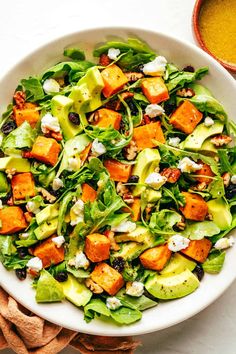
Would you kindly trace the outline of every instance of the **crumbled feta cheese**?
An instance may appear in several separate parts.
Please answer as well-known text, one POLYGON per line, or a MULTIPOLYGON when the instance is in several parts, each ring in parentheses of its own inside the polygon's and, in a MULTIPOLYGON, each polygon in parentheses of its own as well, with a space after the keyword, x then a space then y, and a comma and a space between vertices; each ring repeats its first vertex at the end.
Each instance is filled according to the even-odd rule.
POLYGON ((154 118, 163 114, 164 114, 165 110, 160 105, 156 104, 150 104, 145 108, 145 112, 150 118, 154 118))
POLYGON ((26 265, 29 269, 33 271, 38 272, 41 270, 42 270, 43 266, 42 260, 38 257, 33 257, 35 258, 31 258, 26 265))
POLYGON ((27 211, 32 213, 37 214, 40 210, 39 205, 40 207, 40 204, 34 201, 29 201, 28 203, 27 201, 26 207, 27 211))
POLYGON ((232 184, 236 184, 236 175, 233 175, 231 178, 231 182, 232 184))
POLYGON ((108 53, 108 57, 112 60, 116 60, 120 54, 120 50, 118 49, 113 48, 109 48, 108 53))
POLYGON ((3 207, 3 204, 1 198, 0 200, 0 209, 4 208, 3 207))
POLYGON ((144 284, 141 282, 135 281, 131 283, 128 282, 126 288, 126 294, 131 296, 138 297, 142 296, 144 291, 144 284))
POLYGON ((0 134, 0 146, 2 146, 3 138, 3 134, 0 134))
POLYGON ((113 226, 111 227, 111 231, 116 232, 131 232, 135 230, 136 228, 136 223, 126 220, 122 221, 119 225, 115 226, 113 226))
POLYGON ((97 138, 93 141, 92 145, 92 149, 91 150, 93 155, 97 157, 105 153, 106 153, 106 147, 100 142, 99 142, 97 138))
POLYGON ((166 177, 156 172, 152 172, 154 173, 149 174, 145 181, 145 183, 149 185, 151 187, 157 190, 161 188, 162 185, 166 183, 167 179, 166 177))
POLYGON ((83 252, 78 252, 76 255, 75 260, 75 264, 74 264, 76 269, 81 268, 87 269, 89 267, 90 263, 86 256, 83 252))
POLYGON ((64 186, 63 181, 59 178, 55 177, 57 178, 54 178, 52 185, 52 189, 55 191, 56 191, 63 187, 64 186))
POLYGON ((21 233, 20 235, 19 233, 19 238, 24 240, 28 238, 29 237, 29 233, 21 233))
POLYGON ((214 120, 212 118, 208 117, 207 116, 204 120, 204 124, 206 127, 210 127, 210 126, 214 125, 214 120))
POLYGON ((178 234, 176 234, 169 238, 168 243, 168 247, 170 251, 176 252, 181 250, 187 248, 190 242, 190 240, 189 239, 178 234))
POLYGON ((60 86, 58 82, 54 79, 50 78, 51 79, 46 79, 43 84, 43 89, 47 94, 52 93, 56 93, 60 91, 60 86))
POLYGON ((228 248, 233 246, 234 242, 234 238, 232 236, 228 238, 224 237, 220 239, 215 243, 214 247, 219 250, 227 249, 228 248))
POLYGON ((53 116, 49 113, 45 114, 41 120, 41 129, 44 134, 46 134, 50 131, 56 132, 60 132, 60 127, 59 123, 58 118, 53 116))
POLYGON ((183 159, 179 161, 179 163, 177 167, 181 170, 181 172, 189 173, 194 172, 201 169, 203 166, 202 164, 198 164, 194 162, 194 161, 187 157, 184 157, 183 159))
POLYGON ((174 147, 178 147, 180 142, 181 141, 179 137, 172 137, 171 139, 170 137, 168 141, 169 145, 170 145, 174 147))
POLYGON ((70 211, 71 223, 70 221, 71 226, 75 226, 76 225, 84 220, 84 202, 80 199, 78 199, 72 207, 70 211))
POLYGON ((114 297, 108 297, 106 300, 106 305, 108 309, 115 310, 122 306, 121 302, 118 298, 114 297))
POLYGON ((58 248, 59 248, 65 243, 65 239, 64 236, 56 236, 58 237, 54 237, 53 236, 52 241, 56 246, 58 248))
POLYGON ((165 71, 167 62, 166 58, 162 56, 159 56, 154 59, 154 60, 143 65, 143 73, 146 75, 155 76, 159 75, 163 75, 165 71))
POLYGON ((75 171, 79 170, 80 166, 81 166, 80 161, 78 158, 74 157, 70 157, 69 159, 68 157, 68 170, 71 171, 75 171))

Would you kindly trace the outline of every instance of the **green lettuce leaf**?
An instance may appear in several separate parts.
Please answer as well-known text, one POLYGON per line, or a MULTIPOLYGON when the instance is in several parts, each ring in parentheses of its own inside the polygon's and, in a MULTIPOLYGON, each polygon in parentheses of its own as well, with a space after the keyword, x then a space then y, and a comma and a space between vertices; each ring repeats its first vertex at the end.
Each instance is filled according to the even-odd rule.
POLYGON ((63 77, 66 75, 69 75, 69 80, 71 81, 75 81, 83 76, 90 67, 94 66, 94 64, 90 62, 86 61, 78 61, 76 62, 70 61, 66 62, 63 62, 59 63, 52 67, 46 70, 42 75, 42 81, 46 80, 48 78, 52 77, 56 78, 63 77), (75 77, 77 73, 81 73, 78 75, 81 77, 75 77))
POLYGON ((181 88, 186 84, 194 82, 195 80, 199 80, 208 73, 209 69, 206 67, 201 68, 194 72, 188 72, 180 71, 177 73, 174 68, 173 66, 170 70, 173 70, 169 75, 167 84, 166 85, 169 91, 171 92, 177 88, 181 88))
POLYGON ((141 319, 142 318, 142 314, 140 311, 122 306, 116 310, 112 311, 110 311, 111 315, 111 316, 117 323, 122 324, 130 324, 135 322, 141 319))
POLYGON ((209 113, 214 115, 218 118, 224 121, 225 120, 227 119, 227 114, 225 111, 223 106, 213 97, 206 95, 195 95, 194 97, 189 100, 202 112, 209 113))
POLYGON ((35 102, 40 100, 44 99, 45 95, 42 85, 40 81, 37 77, 30 77, 27 79, 22 79, 20 83, 26 93, 26 97, 27 101, 35 102))
POLYGON ((26 121, 24 123, 14 130, 4 138, 2 146, 2 151, 3 149, 4 153, 9 154, 13 153, 17 150, 26 149, 30 149, 32 146, 35 140, 36 136, 36 131, 31 128, 30 124, 26 121))
POLYGON ((154 54, 144 53, 140 53, 134 54, 133 51, 130 51, 126 53, 128 54, 122 55, 122 56, 120 60, 118 60, 118 63, 121 68, 127 70, 136 70, 142 65, 151 61, 155 59, 156 55, 154 54))
POLYGON ((152 300, 144 295, 143 295, 140 297, 133 297, 126 294, 124 289, 121 289, 116 296, 121 302, 123 306, 137 310, 143 311, 144 310, 153 307, 157 305, 157 302, 152 300))
POLYGON ((220 272, 222 270, 224 263, 226 252, 224 251, 214 251, 214 252, 210 254, 208 259, 204 262, 202 266, 204 271, 211 274, 215 274, 220 272))
POLYGON ((84 51, 81 50, 77 48, 68 48, 64 50, 63 55, 66 57, 68 57, 74 60, 85 60, 85 55, 84 51))
POLYGON ((98 316, 103 315, 109 317, 111 314, 109 310, 106 306, 104 302, 100 299, 92 299, 84 308, 84 318, 86 322, 90 322, 93 318, 94 320, 95 315, 98 316))
POLYGON ((181 215, 174 211, 166 209, 164 209, 152 214, 150 220, 149 227, 153 233, 162 234, 167 234, 167 235, 176 233, 173 231, 173 227, 176 223, 180 222, 182 218, 181 215))

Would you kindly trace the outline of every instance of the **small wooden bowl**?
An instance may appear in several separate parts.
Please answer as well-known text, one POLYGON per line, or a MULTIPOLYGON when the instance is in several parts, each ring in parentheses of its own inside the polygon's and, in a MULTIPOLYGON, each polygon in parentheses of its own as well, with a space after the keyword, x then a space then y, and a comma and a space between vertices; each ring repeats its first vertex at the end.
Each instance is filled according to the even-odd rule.
POLYGON ((218 61, 218 62, 228 70, 234 73, 236 73, 236 65, 232 64, 230 64, 215 56, 207 47, 202 38, 199 26, 199 17, 201 9, 202 6, 205 0, 196 0, 196 2, 193 10, 192 21, 192 27, 195 39, 203 50, 205 51, 218 61))

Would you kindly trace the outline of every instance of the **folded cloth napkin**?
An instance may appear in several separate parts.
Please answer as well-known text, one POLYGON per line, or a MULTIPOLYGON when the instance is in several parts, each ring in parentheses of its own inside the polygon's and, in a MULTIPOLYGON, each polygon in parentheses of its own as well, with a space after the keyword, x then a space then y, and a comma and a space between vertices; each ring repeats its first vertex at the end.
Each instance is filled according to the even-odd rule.
POLYGON ((19 304, 2 289, 0 287, 0 350, 10 348, 17 354, 55 354, 59 352, 69 344, 76 349, 82 354, 132 354, 140 343, 134 340, 130 337, 111 337, 95 336, 78 333, 74 331, 66 329, 51 323, 33 314, 19 304))

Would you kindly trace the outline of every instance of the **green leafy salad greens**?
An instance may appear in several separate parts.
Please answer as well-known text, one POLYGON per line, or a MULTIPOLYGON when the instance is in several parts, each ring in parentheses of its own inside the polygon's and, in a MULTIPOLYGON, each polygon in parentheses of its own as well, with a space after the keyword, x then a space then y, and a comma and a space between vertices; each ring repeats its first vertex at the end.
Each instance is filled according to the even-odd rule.
POLYGON ((84 319, 88 322, 97 317, 123 325, 128 325, 140 320, 144 310, 158 305, 159 300, 170 300, 188 295, 197 289, 204 273, 215 274, 222 270, 227 251, 235 243, 230 233, 236 226, 236 171, 235 124, 229 119, 223 106, 200 81, 208 72, 208 68, 176 67, 170 58, 164 58, 139 39, 131 38, 126 41, 110 41, 97 46, 93 52, 93 60, 87 61, 85 52, 79 48, 66 48, 63 52, 65 59, 37 76, 22 79, 2 117, 0 128, 0 261, 7 270, 14 271, 19 280, 32 279, 37 302, 58 302, 67 300, 84 311, 84 319))

